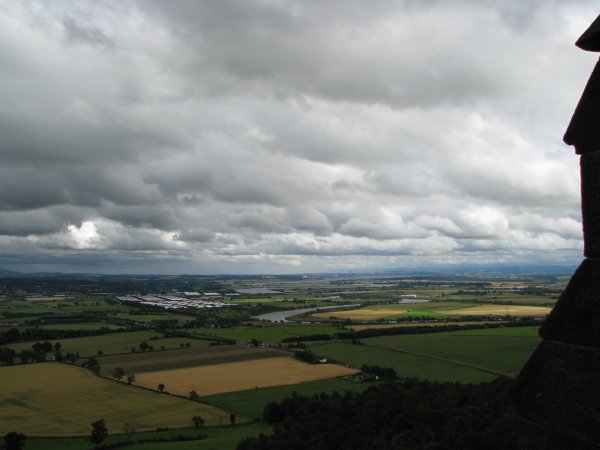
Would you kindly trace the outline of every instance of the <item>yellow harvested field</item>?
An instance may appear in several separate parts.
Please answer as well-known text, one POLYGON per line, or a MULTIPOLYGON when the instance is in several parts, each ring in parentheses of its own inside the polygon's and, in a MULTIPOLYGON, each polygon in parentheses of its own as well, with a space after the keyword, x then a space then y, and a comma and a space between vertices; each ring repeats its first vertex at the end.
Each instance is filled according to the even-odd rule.
POLYGON ((325 312, 312 314, 313 317, 324 318, 326 319, 330 317, 341 318, 347 318, 353 320, 371 320, 388 316, 401 314, 407 312, 406 310, 392 309, 377 309, 361 308, 361 309, 341 311, 325 312))
POLYGON ((333 364, 307 364, 289 356, 273 358, 196 367, 141 373, 136 376, 136 383, 151 388, 156 389, 159 384, 165 384, 165 391, 175 394, 187 396, 190 391, 195 390, 200 396, 265 387, 294 384, 355 374, 356 370, 333 364))
POLYGON ((472 315, 492 315, 505 316, 507 315, 520 317, 523 316, 546 316, 552 309, 548 307, 532 306, 506 305, 479 305, 477 306, 462 309, 452 310, 451 313, 454 314, 467 316, 472 315))
POLYGON ((46 436, 89 435, 91 423, 103 417, 111 433, 120 433, 126 423, 139 431, 153 429, 157 427, 188 427, 192 425, 190 418, 195 415, 201 415, 208 425, 216 425, 227 420, 229 416, 222 410, 208 405, 158 393, 101 378, 80 367, 56 363, 40 363, 14 366, 0 367, 0 379, 2 383, 2 392, 0 396, 0 435, 15 431, 31 435, 46 436))
POLYGON ((466 321, 462 322, 420 322, 392 324, 373 324, 359 325, 347 326, 346 328, 356 331, 360 331, 368 329, 381 329, 405 327, 409 328, 412 327, 432 327, 449 326, 456 325, 454 326, 475 325, 486 324, 491 323, 496 324, 509 323, 502 321, 466 321))

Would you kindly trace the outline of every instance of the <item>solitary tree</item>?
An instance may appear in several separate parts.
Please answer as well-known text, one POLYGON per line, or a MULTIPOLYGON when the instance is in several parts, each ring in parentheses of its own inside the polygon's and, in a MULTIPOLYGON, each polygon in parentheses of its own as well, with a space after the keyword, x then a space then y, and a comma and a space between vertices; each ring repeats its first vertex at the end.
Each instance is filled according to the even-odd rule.
POLYGON ((112 372, 113 376, 118 380, 116 381, 120 381, 120 380, 126 373, 123 368, 119 367, 115 367, 112 372))
POLYGON ((197 415, 198 416, 193 416, 192 419, 193 422, 195 427, 197 428, 201 427, 204 423, 205 422, 203 418, 201 416, 197 415))
POLYGON ((9 450, 20 450, 24 447, 26 438, 24 434, 14 432, 10 432, 5 435, 4 440, 4 449, 9 450))
POLYGON ((127 376, 127 380, 128 384, 132 384, 132 382, 135 382, 135 375, 133 374, 128 374, 127 376))
POLYGON ((196 390, 191 390, 189 393, 189 398, 193 400, 199 400, 200 397, 196 390))
POLYGON ((108 434, 108 430, 104 418, 99 420, 91 424, 92 428, 90 439, 94 444, 98 445, 107 438, 108 434))
POLYGON ((165 386, 163 383, 161 383, 158 385, 158 389, 161 393, 164 392, 165 386))
POLYGON ((95 357, 89 357, 87 361, 82 366, 86 367, 94 372, 94 373, 99 374, 100 372, 101 367, 98 361, 95 357))
POLYGON ((230 416, 230 422, 232 426, 235 425, 236 421, 237 418, 235 414, 231 413, 230 416))

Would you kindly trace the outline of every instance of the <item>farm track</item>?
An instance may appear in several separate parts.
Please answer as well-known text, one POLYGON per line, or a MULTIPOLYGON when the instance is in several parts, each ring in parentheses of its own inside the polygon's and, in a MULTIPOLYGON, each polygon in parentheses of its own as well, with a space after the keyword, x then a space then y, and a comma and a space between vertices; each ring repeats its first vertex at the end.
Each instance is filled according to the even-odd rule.
POLYGON ((479 365, 469 363, 462 361, 429 354, 410 350, 394 349, 388 347, 384 347, 367 344, 362 344, 366 347, 370 347, 393 352, 409 354, 415 356, 427 358, 441 361, 452 364, 466 367, 503 377, 514 378, 514 376, 479 365))

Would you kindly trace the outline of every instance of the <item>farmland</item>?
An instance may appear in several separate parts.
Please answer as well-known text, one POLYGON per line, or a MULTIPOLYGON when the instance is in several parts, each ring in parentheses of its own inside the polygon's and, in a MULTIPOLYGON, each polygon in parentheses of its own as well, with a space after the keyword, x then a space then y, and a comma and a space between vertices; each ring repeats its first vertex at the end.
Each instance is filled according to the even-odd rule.
POLYGON ((244 417, 253 418, 261 416, 264 405, 270 401, 279 400, 291 396, 295 393, 308 396, 319 394, 323 392, 331 393, 336 392, 342 393, 346 391, 361 391, 373 385, 375 383, 362 383, 345 378, 334 378, 329 379, 282 386, 270 387, 212 395, 202 397, 202 401, 222 408, 226 410, 234 411, 244 417))
POLYGON ((273 324, 265 323, 258 323, 260 324, 243 325, 232 328, 198 328, 191 330, 192 334, 202 336, 217 336, 238 341, 243 341, 247 342, 256 339, 263 342, 277 342, 290 337, 303 336, 319 334, 333 334, 343 330, 338 327, 317 325, 304 325, 292 323, 288 325, 273 324))
MULTIPOLYGON (((113 333, 97 336, 66 339, 60 339, 63 351, 68 352, 79 352, 81 357, 97 355, 100 350, 104 355, 112 354, 127 353, 131 352, 131 347, 137 347, 141 342, 162 337, 160 333, 149 331, 139 331, 141 332, 113 333)), ((17 352, 22 350, 31 348, 32 342, 23 342, 9 345, 17 352)), ((53 344, 58 341, 52 341, 53 344)))
POLYGON ((311 347, 314 353, 348 363, 358 367, 363 364, 375 364, 374 359, 384 360, 403 377, 414 377, 436 381, 465 381, 467 376, 472 380, 478 381, 472 370, 478 370, 484 374, 483 379, 489 378, 489 374, 503 374, 509 376, 515 376, 541 340, 537 335, 537 327, 511 327, 486 329, 376 337, 364 339, 361 346, 343 343, 325 344, 316 344, 311 347), (436 364, 435 371, 426 365, 436 364), (432 360, 427 363, 423 358, 432 360))
POLYGON ((222 346, 198 348, 189 348, 157 352, 151 352, 110 356, 97 358, 106 374, 110 377, 114 367, 120 367, 129 373, 151 372, 170 369, 176 369, 255 360, 278 357, 289 354, 285 352, 263 348, 253 348, 229 345, 231 346, 222 346))
POLYGON ((467 316, 511 316, 515 317, 532 316, 545 316, 550 312, 550 308, 540 306, 520 305, 475 304, 437 301, 426 304, 421 303, 413 305, 407 304, 388 304, 370 305, 357 309, 329 312, 323 312, 312 314, 313 317, 327 319, 327 318, 346 319, 361 321, 368 321, 382 319, 398 319, 414 317, 433 318, 440 319, 467 316))
POLYGON ((515 376, 540 342, 540 338, 532 336, 481 334, 458 334, 444 332, 427 334, 380 337, 365 339, 364 344, 370 347, 410 352, 414 354, 424 354, 462 362, 491 369, 511 376, 515 376))
POLYGON ((396 352, 392 350, 362 345, 354 345, 347 343, 332 343, 310 346, 311 350, 316 354, 347 363, 358 368, 364 365, 383 365, 394 369, 400 377, 409 378, 418 378, 426 380, 443 382, 445 381, 474 383, 491 380, 497 376, 465 365, 455 364, 444 361, 406 353, 396 352))
MULTIPOLYGON (((233 449, 241 437, 271 432, 264 423, 232 427, 218 427, 229 423, 229 413, 237 414, 242 421, 260 418, 264 404, 296 394, 312 395, 327 392, 361 391, 380 383, 353 376, 364 365, 392 368, 402 378, 473 383, 492 380, 500 375, 514 376, 539 342, 537 331, 542 318, 559 295, 567 277, 498 278, 432 277, 364 279, 343 278, 212 278, 208 281, 190 277, 135 277, 103 282, 101 277, 70 281, 69 288, 45 278, 28 283, 16 281, 18 295, 11 295, 11 280, 1 280, 7 286, 0 300, 0 334, 6 347, 18 353, 0 369, 3 393, 0 403, 0 430, 20 431, 32 436, 88 436, 91 422, 106 418, 111 435, 105 443, 155 436, 208 434, 207 439, 186 442, 138 443, 127 447, 134 449, 233 449), (172 310, 118 300, 127 294, 177 296, 193 291, 220 293, 224 302, 235 305, 211 309, 187 308, 172 310), (353 304, 347 309, 293 317, 289 323, 259 321, 256 317, 276 311, 353 304), (308 364, 293 356, 293 351, 304 351, 340 362, 336 364, 308 364), (61 345, 29 359, 20 359, 19 352, 34 352, 37 341, 61 345), (80 352, 75 365, 46 362, 27 364, 21 362, 57 359, 61 354, 80 352), (136 376, 131 385, 112 377, 116 367, 136 376), (93 356, 100 363, 99 376, 80 366, 93 356), (201 430, 190 429, 192 416, 200 414, 208 426, 201 430), (121 435, 125 422, 137 430, 132 436, 121 435), (189 400, 190 391, 196 391, 203 403, 189 400), (232 294, 257 289, 257 294, 232 294), (154 432, 157 426, 171 431, 154 432), (152 349, 139 347, 145 341, 152 349), (161 383, 166 393, 157 392, 161 383), (263 287, 278 293, 269 295, 263 287)), ((49 439, 28 439, 26 449, 89 448, 90 444, 81 438, 49 439)))
POLYGON ((121 430, 127 422, 139 430, 146 430, 158 427, 180 427, 189 426, 191 417, 198 414, 202 415, 208 424, 215 425, 229 416, 222 411, 216 408, 174 397, 158 394, 100 378, 88 371, 79 367, 55 363, 33 364, 0 368, 0 379, 2 379, 3 393, 0 403, 0 433, 4 434, 17 429, 29 435, 80 435, 89 433, 90 423, 103 417, 107 422, 109 429, 121 430))
POLYGON ((289 356, 282 356, 272 358, 195 367, 141 373, 136 376, 138 384, 154 389, 160 383, 164 384, 170 393, 186 396, 192 389, 202 396, 248 389, 294 384, 354 374, 358 371, 333 364, 308 364, 297 360, 289 356))
POLYGON ((88 323, 84 322, 78 323, 68 323, 46 324, 40 327, 45 329, 66 330, 97 330, 103 328, 107 328, 111 330, 115 330, 123 327, 115 324, 103 322, 88 323))
MULTIPOLYGON (((384 324, 378 323, 371 323, 356 325, 350 325, 346 326, 347 329, 357 331, 395 328, 408 328, 421 327, 425 324, 429 327, 441 327, 448 326, 449 322, 445 321, 434 322, 432 321, 425 322, 419 321, 413 322, 385 323, 384 324)), ((457 321, 451 323, 461 326, 469 326, 486 324, 499 325, 507 322, 499 321, 487 321, 457 321)))
MULTIPOLYGON (((125 436, 121 434, 113 434, 113 430, 109 428, 110 434, 104 443, 109 445, 129 441, 134 442, 152 439, 164 439, 175 438, 179 436, 194 437, 203 437, 199 440, 165 442, 146 442, 129 445, 125 448, 143 450, 147 449, 166 450, 176 449, 181 450, 235 450, 237 444, 243 437, 256 436, 261 433, 266 434, 270 433, 272 429, 269 425, 262 423, 255 423, 232 427, 222 427, 178 429, 144 432, 137 432, 131 436, 125 436)), ((70 438, 35 438, 26 440, 25 450, 62 450, 66 448, 70 450, 90 450, 90 442, 88 437, 74 437, 70 438)))
POLYGON ((531 316, 545 316, 550 312, 551 308, 538 306, 510 305, 480 305, 467 308, 454 310, 453 314, 464 316, 478 316, 487 315, 510 316, 518 317, 531 316))

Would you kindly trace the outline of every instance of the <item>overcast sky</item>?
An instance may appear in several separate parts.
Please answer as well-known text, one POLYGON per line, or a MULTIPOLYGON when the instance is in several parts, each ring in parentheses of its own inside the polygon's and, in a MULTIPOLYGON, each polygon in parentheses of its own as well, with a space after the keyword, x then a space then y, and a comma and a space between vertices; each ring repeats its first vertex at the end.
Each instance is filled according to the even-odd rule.
POLYGON ((0 267, 9 269, 131 273, 273 273, 359 270, 438 264, 508 262, 573 262, 582 259, 578 158, 561 138, 598 55, 578 50, 573 43, 600 12, 593 0, 403 0, 315 0, 39 1, 0 0, 0 267))

